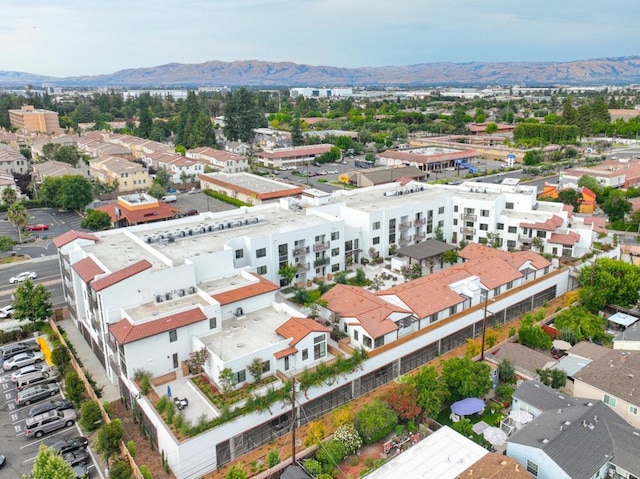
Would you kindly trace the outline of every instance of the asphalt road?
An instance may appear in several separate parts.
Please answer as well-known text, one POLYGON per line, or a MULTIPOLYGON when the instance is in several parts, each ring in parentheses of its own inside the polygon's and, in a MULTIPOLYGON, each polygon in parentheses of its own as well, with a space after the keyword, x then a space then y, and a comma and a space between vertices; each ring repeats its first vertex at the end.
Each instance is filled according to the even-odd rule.
POLYGON ((10 284, 9 279, 21 272, 28 271, 34 271, 37 275, 37 279, 32 281, 35 284, 42 284, 52 293, 51 300, 54 307, 58 307, 65 304, 62 288, 62 283, 57 255, 30 261, 26 261, 4 265, 0 269, 0 307, 8 305, 12 303, 11 296, 18 284, 10 284))
MULTIPOLYGON (((40 439, 29 439, 24 436, 25 420, 31 406, 17 407, 15 403, 16 390, 15 385, 11 380, 11 373, 6 373, 1 369, 0 382, 3 396, 0 402, 0 427, 2 439, 0 443, 0 453, 6 456, 6 464, 0 472, 0 477, 20 478, 31 472, 40 444, 50 446, 58 440, 83 435, 77 424, 71 427, 62 429, 45 435, 40 439)), ((91 477, 103 476, 93 464, 87 464, 91 477)), ((60 393, 46 399, 61 399, 61 394, 60 393)))

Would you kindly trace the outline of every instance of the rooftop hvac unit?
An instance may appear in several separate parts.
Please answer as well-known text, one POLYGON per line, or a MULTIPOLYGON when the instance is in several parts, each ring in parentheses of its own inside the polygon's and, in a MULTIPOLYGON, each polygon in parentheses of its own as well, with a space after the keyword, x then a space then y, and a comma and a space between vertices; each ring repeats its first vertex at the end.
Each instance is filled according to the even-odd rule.
POLYGON ((168 242, 171 243, 175 243, 175 238, 172 236, 171 235, 168 239, 168 242))
POLYGON ((165 293, 165 298, 167 301, 172 299, 172 294, 170 293, 165 293))
POLYGON ((153 242, 153 238, 151 236, 145 235, 144 237, 144 241, 149 244, 151 244, 153 242))
POLYGON ((241 226, 243 225, 243 221, 242 220, 238 220, 235 222, 235 226, 241 226))
POLYGON ((234 226, 234 222, 230 221, 226 223, 225 227, 228 228, 233 228, 234 226))
POLYGON ((236 311, 236 316, 242 316, 243 314, 243 308, 239 307, 238 307, 236 311))
POLYGON ((182 297, 185 296, 186 292, 185 289, 179 289, 177 292, 178 296, 182 297))
POLYGON ((161 295, 156 295, 156 303, 160 303, 163 302, 163 296, 161 295))
POLYGON ((190 294, 194 294, 196 293, 196 289, 195 286, 192 286, 188 288, 188 293, 190 294))

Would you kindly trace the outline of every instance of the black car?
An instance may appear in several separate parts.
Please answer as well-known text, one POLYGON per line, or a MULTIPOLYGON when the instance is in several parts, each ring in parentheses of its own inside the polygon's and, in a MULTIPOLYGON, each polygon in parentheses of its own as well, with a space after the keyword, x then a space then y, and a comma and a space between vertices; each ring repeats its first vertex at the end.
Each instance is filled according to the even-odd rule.
POLYGON ((75 479, 87 479, 89 478, 89 474, 87 466, 83 464, 79 464, 75 466, 74 465, 73 470, 75 475, 75 479))
POLYGON ((67 399, 61 399, 59 400, 51 400, 35 406, 30 409, 28 413, 28 417, 32 417, 41 414, 43 414, 52 410, 59 410, 61 411, 74 408, 72 402, 67 399))
POLYGON ((64 439, 56 442, 51 446, 57 454, 64 454, 68 452, 76 451, 81 450, 86 450, 88 446, 88 439, 81 436, 64 439))
POLYGON ((86 451, 82 450, 72 451, 66 452, 62 454, 62 459, 67 463, 73 467, 82 464, 86 464, 89 460, 89 455, 86 451))

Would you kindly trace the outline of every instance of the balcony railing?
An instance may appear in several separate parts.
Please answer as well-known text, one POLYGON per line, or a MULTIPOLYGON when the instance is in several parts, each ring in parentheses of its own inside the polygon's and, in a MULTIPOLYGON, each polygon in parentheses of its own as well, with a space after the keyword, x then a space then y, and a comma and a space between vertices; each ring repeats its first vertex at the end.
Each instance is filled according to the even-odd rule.
POLYGON ((415 226, 421 226, 425 224, 426 224, 426 218, 419 218, 414 221, 415 226))
POLYGON ((296 265, 299 272, 301 272, 308 271, 310 268, 310 264, 308 263, 299 263, 296 265))
POLYGON ((329 258, 319 258, 314 261, 314 267, 322 266, 325 265, 329 264, 329 258))
POLYGON ((469 234, 473 235, 476 232, 474 228, 466 227, 461 227, 460 230, 461 233, 465 234, 469 234))
POLYGON ((423 233, 417 233, 414 235, 414 239, 417 241, 421 241, 425 239, 426 235, 423 233))
POLYGON ((531 243, 533 239, 525 235, 519 235, 519 240, 524 243, 531 243))
POLYGON ((280 255, 279 258, 279 263, 288 262, 289 256, 288 258, 288 254, 284 254, 286 255, 280 255))
POLYGON ((464 221, 476 221, 477 217, 477 215, 469 214, 464 214, 463 213, 462 218, 464 221))
POLYGON ((319 252, 327 250, 330 246, 330 243, 328 242, 317 242, 319 243, 315 243, 313 247, 314 252, 319 252))
POLYGON ((303 256, 309 253, 310 250, 309 247, 298 247, 293 250, 293 255, 294 257, 298 257, 303 256))
POLYGON ((408 237, 404 238, 400 238, 399 241, 398 240, 400 246, 405 246, 409 244, 412 240, 412 238, 411 237, 408 237))
POLYGON ((412 222, 410 221, 408 222, 400 223, 399 228, 402 231, 404 231, 412 227, 412 222))

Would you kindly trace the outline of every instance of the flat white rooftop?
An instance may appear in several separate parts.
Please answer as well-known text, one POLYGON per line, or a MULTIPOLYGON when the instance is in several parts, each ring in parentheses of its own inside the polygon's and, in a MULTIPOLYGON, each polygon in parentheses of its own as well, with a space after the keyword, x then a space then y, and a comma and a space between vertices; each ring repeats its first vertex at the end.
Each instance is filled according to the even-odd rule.
POLYGON ((118 271, 139 261, 145 259, 152 264, 152 268, 156 270, 168 268, 168 264, 148 252, 143 245, 132 241, 131 237, 124 232, 127 230, 109 230, 111 234, 105 234, 95 233, 101 240, 94 244, 82 247, 87 253, 92 254, 109 270, 113 272, 118 271))
POLYGON ((431 479, 435 478, 442 479, 454 479, 460 474, 487 454, 487 450, 448 427, 444 426, 440 429, 388 462, 378 469, 367 475, 367 479, 431 479))
POLYGON ((248 173, 236 173, 230 174, 221 172, 208 174, 206 175, 229 184, 232 187, 240 187, 259 194, 269 193, 287 190, 296 190, 301 188, 290 184, 248 173))
POLYGON ((163 295, 163 301, 159 303, 155 302, 155 297, 152 302, 146 303, 139 306, 127 309, 125 311, 133 321, 141 321, 147 319, 152 319, 157 316, 163 316, 169 313, 177 313, 188 309, 192 309, 195 305, 205 307, 213 303, 213 301, 209 302, 198 294, 191 294, 180 297, 176 294, 172 294, 172 300, 166 300, 166 296, 163 295))

